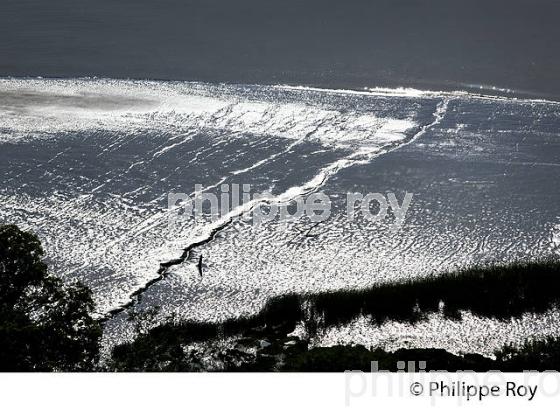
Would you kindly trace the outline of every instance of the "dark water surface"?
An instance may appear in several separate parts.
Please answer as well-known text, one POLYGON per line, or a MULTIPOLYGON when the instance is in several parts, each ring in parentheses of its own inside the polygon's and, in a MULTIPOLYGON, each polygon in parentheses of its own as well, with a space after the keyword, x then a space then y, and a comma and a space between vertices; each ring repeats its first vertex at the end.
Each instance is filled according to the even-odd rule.
POLYGON ((553 0, 376 0, 372 1, 294 0, 275 1, 259 0, 124 0, 120 1, 104 0, 3 0, 0 4, 0 76, 13 76, 141 78, 216 81, 265 84, 286 83, 339 87, 407 86, 437 90, 466 89, 492 93, 494 87, 524 95, 560 99, 560 56, 557 45, 560 35, 560 2, 553 0))

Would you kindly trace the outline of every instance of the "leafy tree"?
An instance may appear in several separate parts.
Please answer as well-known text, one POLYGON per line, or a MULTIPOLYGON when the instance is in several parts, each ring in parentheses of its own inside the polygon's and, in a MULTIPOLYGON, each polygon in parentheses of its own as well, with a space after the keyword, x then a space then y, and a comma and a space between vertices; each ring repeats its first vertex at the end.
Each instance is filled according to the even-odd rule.
POLYGON ((81 284, 67 284, 50 274, 42 258, 44 253, 39 240, 33 233, 21 231, 16 225, 0 225, 0 371, 80 371, 93 369, 98 359, 101 330, 99 323, 92 317, 95 307, 89 289, 81 284))

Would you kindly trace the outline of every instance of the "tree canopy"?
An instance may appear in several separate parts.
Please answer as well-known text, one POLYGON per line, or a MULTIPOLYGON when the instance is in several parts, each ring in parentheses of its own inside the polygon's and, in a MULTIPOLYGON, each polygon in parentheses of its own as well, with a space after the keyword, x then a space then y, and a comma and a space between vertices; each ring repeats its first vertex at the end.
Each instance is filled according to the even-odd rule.
POLYGON ((92 370, 97 363, 101 330, 99 323, 92 316, 95 306, 89 289, 79 283, 68 284, 48 272, 47 266, 43 260, 44 253, 39 240, 33 233, 21 231, 16 225, 1 225, 0 230, 0 347, 0 371, 77 371, 92 370))

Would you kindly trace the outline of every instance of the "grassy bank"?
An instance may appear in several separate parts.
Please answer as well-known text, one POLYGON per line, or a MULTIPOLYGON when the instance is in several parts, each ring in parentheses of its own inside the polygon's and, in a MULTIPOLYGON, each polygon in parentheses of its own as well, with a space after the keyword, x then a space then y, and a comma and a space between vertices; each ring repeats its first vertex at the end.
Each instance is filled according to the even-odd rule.
POLYGON ((308 297, 315 312, 321 319, 323 326, 340 325, 348 322, 362 314, 370 315, 378 325, 389 320, 402 321, 413 321, 421 320, 424 314, 441 310, 447 317, 460 318, 460 310, 467 310, 481 316, 502 319, 519 316, 526 312, 543 312, 560 302, 560 262, 555 259, 537 262, 479 267, 402 283, 378 285, 364 290, 357 290, 321 293, 308 297))

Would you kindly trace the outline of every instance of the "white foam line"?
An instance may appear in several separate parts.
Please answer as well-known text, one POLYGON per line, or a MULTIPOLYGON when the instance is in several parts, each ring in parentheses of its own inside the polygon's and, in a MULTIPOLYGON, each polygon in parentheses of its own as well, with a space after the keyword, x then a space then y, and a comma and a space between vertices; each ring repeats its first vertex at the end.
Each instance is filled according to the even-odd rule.
MULTIPOLYGON (((316 87, 285 85, 276 85, 272 87, 282 90, 309 91, 325 93, 357 95, 384 96, 414 98, 429 98, 458 97, 477 99, 494 100, 527 103, 541 103, 559 105, 560 101, 549 100, 540 98, 524 98, 476 93, 461 90, 447 91, 423 90, 412 88, 398 87, 394 88, 374 87, 366 87, 362 90, 342 89, 332 89, 316 87)), ((502 89, 495 87, 486 87, 481 89, 501 91, 507 89, 502 89)), ((508 94, 516 91, 507 90, 508 94)))
POLYGON ((180 145, 184 144, 184 143, 189 141, 192 139, 192 135, 189 135, 184 138, 178 142, 172 144, 164 147, 153 154, 152 159, 158 158, 167 152, 180 145))
POLYGON ((273 161, 280 156, 289 152, 295 147, 305 141, 319 129, 321 125, 321 122, 315 127, 316 128, 299 139, 290 144, 283 150, 269 156, 246 168, 234 171, 230 174, 237 175, 245 173, 249 171, 257 168, 265 164, 273 161))

